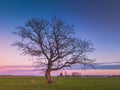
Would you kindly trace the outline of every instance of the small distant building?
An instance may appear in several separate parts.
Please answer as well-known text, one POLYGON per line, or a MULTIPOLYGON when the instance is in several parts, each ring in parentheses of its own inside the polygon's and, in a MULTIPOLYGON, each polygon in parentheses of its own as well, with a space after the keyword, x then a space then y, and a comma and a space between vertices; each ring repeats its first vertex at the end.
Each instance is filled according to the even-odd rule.
POLYGON ((81 73, 77 72, 72 72, 72 76, 76 76, 75 77, 81 76, 81 73))

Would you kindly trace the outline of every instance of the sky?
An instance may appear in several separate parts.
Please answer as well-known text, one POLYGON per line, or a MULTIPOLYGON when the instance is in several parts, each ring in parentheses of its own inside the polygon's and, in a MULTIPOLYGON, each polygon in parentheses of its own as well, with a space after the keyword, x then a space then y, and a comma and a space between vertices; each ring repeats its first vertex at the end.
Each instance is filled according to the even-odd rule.
POLYGON ((21 51, 18 51, 17 48, 11 46, 12 43, 18 39, 15 35, 12 34, 13 31, 15 31, 15 27, 17 27, 21 25, 24 25, 25 22, 33 17, 38 18, 43 18, 49 20, 52 16, 57 16, 64 20, 67 24, 73 25, 76 27, 74 27, 77 37, 81 37, 91 41, 96 49, 93 53, 89 55, 91 59, 96 59, 96 63, 118 62, 120 62, 120 1, 118 0, 0 0, 0 66, 21 65, 31 65, 33 62, 30 57, 21 55, 21 51))
MULTIPOLYGON (((36 69, 33 67, 29 65, 30 66, 26 65, 17 65, 15 66, 0 66, 0 75, 23 75, 32 76, 30 75, 35 76, 43 76, 44 75, 44 71, 40 71, 37 69, 36 69)), ((73 72, 77 72, 81 74, 82 75, 120 75, 120 69, 113 69, 115 70, 111 69, 100 69, 101 68, 97 69, 94 69, 96 70, 90 69, 78 69, 80 70, 76 69, 72 70, 71 69, 61 70, 51 72, 51 75, 55 76, 59 76, 62 71, 63 75, 66 75, 67 72, 67 75, 72 75, 73 72)), ((105 66, 101 67, 103 68, 105 66)))

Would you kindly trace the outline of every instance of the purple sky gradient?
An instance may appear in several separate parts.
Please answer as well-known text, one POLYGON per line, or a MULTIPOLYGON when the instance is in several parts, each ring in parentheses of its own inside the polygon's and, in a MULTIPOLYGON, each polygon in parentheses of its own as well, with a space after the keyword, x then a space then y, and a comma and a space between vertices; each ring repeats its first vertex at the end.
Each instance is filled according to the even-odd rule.
POLYGON ((96 62, 103 62, 101 63, 108 62, 119 62, 120 60, 120 1, 118 0, 1 0, 0 3, 0 66, 23 65, 32 65, 33 61, 28 59, 31 59, 31 57, 25 56, 20 55, 21 51, 17 51, 17 48, 11 46, 12 43, 18 39, 18 37, 14 36, 11 32, 15 31, 15 27, 22 25, 28 20, 32 17, 40 17, 48 20, 53 16, 58 16, 62 18, 66 23, 75 25, 75 30, 77 37, 81 37, 85 38, 93 43, 96 50, 94 53, 90 54, 90 58, 96 59, 96 62))

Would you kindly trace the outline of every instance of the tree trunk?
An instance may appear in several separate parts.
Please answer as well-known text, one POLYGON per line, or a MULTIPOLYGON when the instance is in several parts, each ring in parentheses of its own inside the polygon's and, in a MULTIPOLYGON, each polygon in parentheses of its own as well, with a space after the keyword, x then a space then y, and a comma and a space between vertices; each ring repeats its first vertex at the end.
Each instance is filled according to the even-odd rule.
POLYGON ((45 76, 47 83, 50 83, 48 84, 52 83, 51 72, 50 70, 46 70, 45 75, 45 76))

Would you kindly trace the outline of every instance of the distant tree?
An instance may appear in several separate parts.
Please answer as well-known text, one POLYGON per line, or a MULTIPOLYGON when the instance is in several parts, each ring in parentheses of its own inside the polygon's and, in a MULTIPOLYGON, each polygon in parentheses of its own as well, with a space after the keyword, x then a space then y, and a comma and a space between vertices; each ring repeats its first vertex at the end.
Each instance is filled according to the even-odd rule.
POLYGON ((64 76, 63 75, 62 71, 61 73, 60 71, 60 77, 64 76))
POLYGON ((51 72, 52 71, 58 70, 66 67, 70 67, 73 65, 77 64, 92 65, 90 64, 94 61, 90 59, 88 59, 87 55, 88 53, 93 51, 94 50, 93 46, 91 42, 80 38, 81 39, 76 38, 75 35, 74 31, 73 26, 67 24, 59 18, 55 17, 54 17, 49 21, 39 18, 32 18, 32 19, 27 21, 24 26, 21 26, 17 27, 15 32, 13 33, 17 35, 22 39, 13 43, 13 46, 18 46, 20 50, 21 48, 22 50, 24 55, 28 54, 33 57, 37 57, 35 60, 35 65, 36 65, 42 69, 46 70, 45 71, 45 77, 48 83, 52 83, 51 72))

